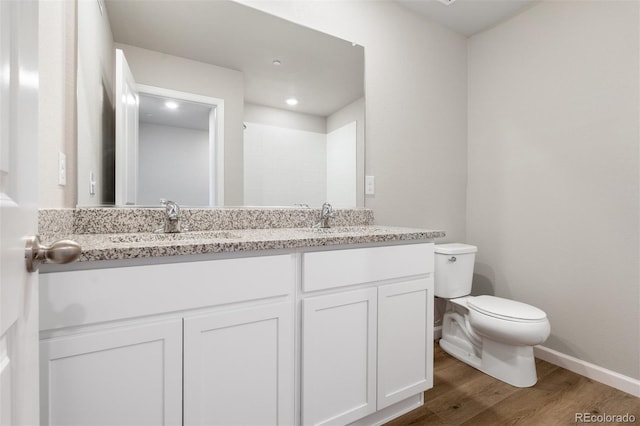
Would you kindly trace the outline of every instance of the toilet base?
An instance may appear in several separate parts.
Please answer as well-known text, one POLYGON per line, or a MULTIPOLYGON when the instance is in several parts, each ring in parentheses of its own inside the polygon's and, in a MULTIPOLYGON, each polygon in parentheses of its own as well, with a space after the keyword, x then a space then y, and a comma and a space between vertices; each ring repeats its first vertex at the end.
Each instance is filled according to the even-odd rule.
POLYGON ((474 332, 468 324, 468 318, 466 310, 458 305, 449 304, 448 309, 443 318, 442 337, 439 343, 443 350, 456 358, 481 371, 511 385, 518 387, 531 387, 537 382, 535 359, 532 346, 523 346, 511 345, 495 341, 474 332))
POLYGON ((471 351, 467 350, 469 348, 464 348, 444 339, 444 336, 439 342, 440 347, 446 352, 450 355, 459 360, 464 362, 473 367, 479 370, 481 370, 482 363, 480 358, 474 354, 472 350, 471 351))
POLYGON ((510 346, 499 342, 495 342, 485 338, 483 340, 482 363, 482 371, 498 379, 517 387, 529 387, 535 385, 537 378, 535 363, 535 359, 532 346, 510 346))

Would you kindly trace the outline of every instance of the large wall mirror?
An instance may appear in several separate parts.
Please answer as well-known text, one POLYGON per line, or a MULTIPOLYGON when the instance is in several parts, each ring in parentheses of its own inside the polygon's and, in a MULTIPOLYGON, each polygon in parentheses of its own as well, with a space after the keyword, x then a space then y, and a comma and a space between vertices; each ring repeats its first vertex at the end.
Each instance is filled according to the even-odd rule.
POLYGON ((130 205, 155 206, 165 197, 186 206, 319 206, 327 200, 337 207, 364 207, 364 47, 295 24, 229 0, 85 0, 78 2, 78 61, 77 78, 78 130, 78 206, 130 205))

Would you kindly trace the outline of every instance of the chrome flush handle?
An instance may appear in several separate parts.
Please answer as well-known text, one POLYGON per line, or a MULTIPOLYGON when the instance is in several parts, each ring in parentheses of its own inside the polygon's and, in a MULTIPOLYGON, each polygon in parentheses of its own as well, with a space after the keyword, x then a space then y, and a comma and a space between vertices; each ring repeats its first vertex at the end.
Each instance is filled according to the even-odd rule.
POLYGON ((457 258, 453 256, 449 258, 448 261, 451 262, 456 262, 457 260, 457 258))
POLYGON ((81 252, 81 247, 77 242, 70 240, 59 240, 55 242, 50 246, 43 246, 38 236, 28 237, 26 242, 25 251, 26 268, 28 272, 33 272, 37 271, 40 263, 47 261, 51 263, 63 264, 75 261, 79 256, 81 252))

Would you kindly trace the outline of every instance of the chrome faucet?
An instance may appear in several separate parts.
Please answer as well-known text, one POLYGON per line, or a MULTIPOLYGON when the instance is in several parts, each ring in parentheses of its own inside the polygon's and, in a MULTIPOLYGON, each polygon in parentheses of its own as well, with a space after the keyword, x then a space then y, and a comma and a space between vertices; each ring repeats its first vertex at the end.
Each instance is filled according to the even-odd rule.
POLYGON ((329 223, 329 219, 334 218, 335 214, 331 205, 326 201, 322 206, 320 221, 313 226, 313 228, 328 228, 330 227, 329 223))
POLYGON ((175 202, 161 198, 160 202, 163 207, 165 207, 165 219, 164 226, 155 230, 154 233, 177 233, 185 231, 188 231, 188 225, 181 221, 181 211, 179 205, 175 202))
POLYGON ((180 208, 178 204, 172 201, 164 199, 160 199, 161 205, 165 207, 165 211, 166 217, 169 221, 179 220, 180 216, 180 208))

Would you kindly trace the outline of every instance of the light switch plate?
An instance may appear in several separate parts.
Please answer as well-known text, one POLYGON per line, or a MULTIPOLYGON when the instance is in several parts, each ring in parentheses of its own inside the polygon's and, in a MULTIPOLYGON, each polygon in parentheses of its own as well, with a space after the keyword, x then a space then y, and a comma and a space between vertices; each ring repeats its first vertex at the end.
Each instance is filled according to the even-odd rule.
POLYGON ((375 177, 373 176, 365 176, 365 194, 368 195, 374 195, 375 193, 375 177))
POLYGON ((89 174, 89 192, 90 196, 94 196, 96 192, 96 184, 95 175, 93 171, 90 171, 89 174))
POLYGON ((58 161, 58 184, 62 186, 66 186, 66 156, 63 152, 59 152, 58 161))

